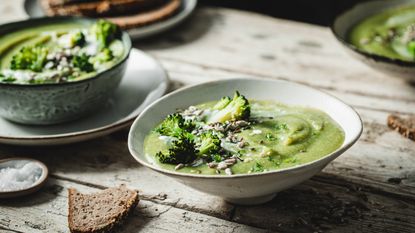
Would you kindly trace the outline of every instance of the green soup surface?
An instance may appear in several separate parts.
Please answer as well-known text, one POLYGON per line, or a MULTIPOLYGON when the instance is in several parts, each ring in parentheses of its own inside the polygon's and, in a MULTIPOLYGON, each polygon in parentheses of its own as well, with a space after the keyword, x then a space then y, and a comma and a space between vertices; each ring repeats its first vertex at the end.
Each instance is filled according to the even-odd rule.
POLYGON ((361 50, 370 53, 394 59, 409 61, 415 61, 415 5, 410 5, 391 9, 379 13, 368 17, 353 27, 349 34, 349 42, 361 50))
POLYGON ((195 136, 197 141, 198 134, 208 129, 219 134, 221 150, 214 156, 199 156, 189 164, 172 164, 160 162, 156 154, 168 151, 175 138, 161 134, 157 130, 153 130, 146 138, 144 143, 145 155, 149 161, 159 167, 170 170, 176 170, 180 172, 200 174, 222 174, 226 175, 237 174, 244 174, 282 169, 300 165, 319 159, 333 152, 343 144, 344 138, 344 133, 340 126, 325 113, 316 109, 294 106, 289 106, 273 101, 263 101, 249 100, 250 114, 243 120, 226 121, 221 123, 215 122, 207 123, 208 119, 212 119, 212 115, 218 114, 219 111, 214 109, 217 103, 213 102, 205 103, 192 107, 179 113, 196 124, 192 132, 195 136))
POLYGON ((103 20, 99 20, 94 24, 90 24, 77 22, 59 23, 52 23, 48 25, 37 26, 14 31, 5 35, 0 36, 0 82, 6 83, 31 84, 58 83, 78 81, 84 79, 95 76, 98 73, 109 69, 121 60, 127 52, 120 38, 121 32, 117 26, 109 22, 103 20))

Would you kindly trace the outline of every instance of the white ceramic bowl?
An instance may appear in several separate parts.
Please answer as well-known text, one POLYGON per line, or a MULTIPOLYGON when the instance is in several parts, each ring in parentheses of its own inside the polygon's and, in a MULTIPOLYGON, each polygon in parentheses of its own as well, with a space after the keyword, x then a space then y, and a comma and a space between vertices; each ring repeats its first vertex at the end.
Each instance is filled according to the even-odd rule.
POLYGON ((232 203, 243 204, 257 204, 269 201, 280 191, 305 181, 324 168, 327 164, 345 151, 357 141, 362 131, 362 123, 358 114, 350 107, 336 98, 315 89, 295 83, 284 81, 246 78, 242 79, 229 79, 205 83, 180 89, 163 97, 145 109, 132 125, 129 135, 128 144, 130 152, 139 163, 156 171, 171 177, 197 190, 214 195, 219 196, 232 203), (331 116, 345 131, 345 140, 342 146, 334 152, 315 161, 291 168, 252 174, 240 174, 228 176, 222 175, 204 175, 183 173, 162 169, 150 163, 144 155, 143 150, 144 137, 169 114, 175 112, 177 108, 183 108, 205 102, 217 100, 224 96, 232 94, 236 90, 241 91, 248 99, 273 100, 292 105, 308 106, 322 110, 331 116))
POLYGON ((415 81, 415 62, 405 61, 369 53, 359 49, 350 43, 349 42, 348 37, 351 30, 357 23, 372 15, 382 12, 389 9, 406 5, 414 5, 415 1, 411 0, 378 0, 376 1, 369 1, 357 4, 357 5, 337 16, 332 25, 331 29, 334 35, 339 41, 353 57, 361 61, 375 70, 385 73, 394 77, 403 78, 409 81, 415 81))

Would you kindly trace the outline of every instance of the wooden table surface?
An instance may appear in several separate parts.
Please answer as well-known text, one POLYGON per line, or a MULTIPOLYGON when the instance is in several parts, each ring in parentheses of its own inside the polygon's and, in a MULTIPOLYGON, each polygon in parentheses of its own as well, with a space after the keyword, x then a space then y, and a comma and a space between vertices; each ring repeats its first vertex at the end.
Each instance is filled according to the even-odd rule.
MULTIPOLYGON (((174 30, 158 37, 135 43, 135 47, 142 49, 159 59, 170 75, 173 89, 190 84, 231 77, 252 76, 267 79, 280 79, 303 83, 330 93, 351 105, 360 113, 364 123, 364 133, 356 145, 331 163, 320 173, 304 183, 278 194, 274 200, 263 205, 247 207, 229 204, 216 197, 207 195, 190 189, 174 180, 144 168, 134 161, 128 151, 126 142, 128 129, 95 140, 67 146, 39 148, 0 146, 0 158, 19 156, 33 157, 46 163, 50 170, 51 174, 46 186, 37 193, 23 198, 8 200, 0 200, 0 232, 67 232, 67 188, 74 187, 84 192, 92 192, 124 183, 140 192, 141 200, 133 215, 122 228, 123 232, 331 232, 415 232, 415 143, 402 137, 386 126, 386 117, 391 113, 398 113, 404 116, 415 113, 415 87, 398 79, 375 72, 348 56, 338 44, 327 28, 273 18, 251 13, 220 8, 199 8, 187 22, 174 30)), ((0 3, 0 23, 26 18, 21 6, 23 0, 14 0, 0 3)))

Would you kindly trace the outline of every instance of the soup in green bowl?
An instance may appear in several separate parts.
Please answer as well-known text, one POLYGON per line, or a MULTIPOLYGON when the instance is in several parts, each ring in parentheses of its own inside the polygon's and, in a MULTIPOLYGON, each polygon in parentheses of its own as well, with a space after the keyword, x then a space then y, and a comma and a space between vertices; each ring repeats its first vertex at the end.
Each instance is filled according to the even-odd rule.
POLYGON ((106 103, 118 86, 125 72, 128 58, 131 48, 131 41, 127 33, 122 31, 115 25, 104 20, 99 20, 77 17, 57 17, 55 18, 40 18, 27 20, 0 25, 0 116, 13 122, 36 125, 44 125, 61 123, 73 120, 94 112, 106 103))
POLYGON ((126 49, 120 38, 121 32, 117 26, 109 22, 103 20, 99 20, 92 24, 83 24, 73 21, 65 22, 54 24, 37 26, 15 31, 0 37, 0 82, 6 83, 27 84, 37 84, 71 82, 78 81, 92 77, 99 73, 109 69, 120 61, 124 56, 126 49))
POLYGON ((349 42, 362 51, 372 54, 405 61, 415 61, 415 5, 403 5, 405 6, 396 7, 385 10, 370 16, 357 23, 351 30, 349 36, 349 42))

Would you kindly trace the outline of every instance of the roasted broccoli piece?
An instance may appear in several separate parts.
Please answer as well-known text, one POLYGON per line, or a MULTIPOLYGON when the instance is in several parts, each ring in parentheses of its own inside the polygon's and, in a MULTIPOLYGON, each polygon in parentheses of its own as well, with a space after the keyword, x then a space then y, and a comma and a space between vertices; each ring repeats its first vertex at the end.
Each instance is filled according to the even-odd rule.
POLYGON ((109 61, 113 59, 113 54, 111 50, 107 48, 105 48, 100 52, 94 57, 93 56, 93 61, 94 65, 96 63, 101 64, 109 61))
POLYGON ((108 47, 113 40, 119 36, 120 32, 120 30, 117 25, 114 24, 108 21, 100 19, 97 23, 93 25, 91 31, 95 34, 96 38, 98 41, 101 49, 104 48, 108 47))
POLYGON ((168 150, 168 151, 164 152, 164 153, 160 151, 156 154, 156 158, 162 163, 175 164, 187 164, 193 162, 197 157, 193 140, 187 137, 183 136, 179 137, 181 138, 178 138, 172 142, 172 144, 168 150))
POLYGON ((11 61, 10 68, 14 70, 22 70, 26 69, 31 70, 35 72, 39 72, 42 71, 47 60, 48 50, 47 48, 39 46, 27 46, 29 47, 24 47, 17 53, 13 56, 11 61))
POLYGON ((90 72, 94 71, 94 67, 92 63, 89 60, 90 56, 89 56, 85 54, 79 54, 81 55, 77 55, 72 58, 72 65, 75 67, 80 69, 81 71, 90 72))
POLYGON ((198 150, 198 155, 211 155, 219 153, 221 149, 221 141, 218 136, 213 133, 213 132, 209 130, 202 133, 198 139, 196 144, 197 152, 198 150))
POLYGON ((216 107, 220 106, 223 108, 218 111, 219 112, 215 112, 207 119, 207 123, 213 123, 218 122, 223 123, 227 121, 240 120, 248 120, 248 119, 250 115, 250 105, 248 101, 244 96, 239 94, 239 92, 235 92, 235 94, 233 98, 229 103, 225 105, 227 101, 226 97, 222 98, 215 106, 216 107))
POLYGON ((212 109, 215 110, 221 110, 227 106, 232 100, 230 97, 226 96, 225 97, 221 97, 223 98, 217 103, 216 103, 212 109))
POLYGON ((177 113, 173 114, 171 114, 167 116, 165 120, 155 129, 155 131, 162 135, 174 137, 179 138, 182 136, 184 136, 192 138, 194 136, 190 133, 194 128, 194 122, 185 120, 183 116, 177 113))

